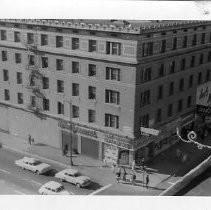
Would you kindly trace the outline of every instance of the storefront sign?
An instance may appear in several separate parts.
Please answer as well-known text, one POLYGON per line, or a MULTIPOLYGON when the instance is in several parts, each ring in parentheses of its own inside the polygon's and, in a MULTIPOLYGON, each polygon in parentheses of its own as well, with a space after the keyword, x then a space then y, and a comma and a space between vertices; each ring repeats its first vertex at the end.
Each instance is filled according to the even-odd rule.
POLYGON ((158 136, 159 134, 159 130, 154 129, 150 128, 140 127, 140 131, 144 133, 150 134, 151 135, 158 136))
POLYGON ((211 82, 206 82, 208 83, 205 83, 197 87, 197 89, 196 104, 199 105, 207 106, 211 105, 211 82))
POLYGON ((127 139, 122 137, 117 136, 110 134, 105 134, 105 136, 104 141, 108 143, 113 144, 120 147, 127 149, 131 149, 132 147, 130 142, 131 141, 127 139))
POLYGON ((77 126, 72 123, 62 120, 61 119, 58 123, 58 126, 64 129, 65 129, 75 132, 73 133, 78 133, 83 135, 95 138, 98 138, 97 133, 96 131, 87 129, 77 126))

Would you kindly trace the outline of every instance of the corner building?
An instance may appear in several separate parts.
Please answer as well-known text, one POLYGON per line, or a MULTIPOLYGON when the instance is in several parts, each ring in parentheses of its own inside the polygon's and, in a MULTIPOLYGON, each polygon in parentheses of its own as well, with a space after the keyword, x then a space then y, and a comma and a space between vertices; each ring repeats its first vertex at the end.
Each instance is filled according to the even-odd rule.
POLYGON ((135 159, 138 164, 142 158, 150 159, 176 142, 176 127, 188 128, 193 125, 196 100, 196 86, 210 80, 211 44, 211 21, 153 21, 87 20, 42 20, 0 19, 0 50, 1 54, 0 69, 0 127, 1 131, 26 139, 29 134, 34 138, 36 143, 43 143, 64 150, 71 150, 70 138, 72 138, 72 144, 73 152, 96 159, 128 165, 135 159), (160 131, 159 136, 151 136, 140 132, 140 127, 153 128, 160 131))

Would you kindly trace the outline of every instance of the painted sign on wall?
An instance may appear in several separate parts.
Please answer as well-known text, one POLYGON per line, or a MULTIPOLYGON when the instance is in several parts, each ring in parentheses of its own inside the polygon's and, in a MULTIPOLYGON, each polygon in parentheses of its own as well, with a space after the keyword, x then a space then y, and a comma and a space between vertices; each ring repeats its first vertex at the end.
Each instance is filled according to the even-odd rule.
POLYGON ((196 103, 198 105, 208 106, 211 105, 211 81, 206 83, 205 83, 197 87, 196 103))

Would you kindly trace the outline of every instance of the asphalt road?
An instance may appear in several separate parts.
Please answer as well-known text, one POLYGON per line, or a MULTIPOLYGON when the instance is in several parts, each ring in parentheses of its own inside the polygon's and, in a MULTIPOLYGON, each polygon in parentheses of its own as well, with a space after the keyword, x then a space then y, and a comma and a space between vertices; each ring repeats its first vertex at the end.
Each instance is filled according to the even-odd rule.
POLYGON ((195 179, 185 188, 176 195, 193 196, 211 196, 211 166, 210 168, 205 171, 205 172, 195 179))
MULTIPOLYGON (((0 149, 0 195, 11 194, 31 195, 35 195, 38 194, 38 190, 41 186, 47 182, 52 180, 60 182, 59 180, 54 177, 54 174, 58 171, 64 169, 59 166, 50 164, 52 166, 53 170, 50 172, 44 175, 38 175, 26 170, 23 170, 18 167, 14 164, 14 161, 22 158, 24 156, 23 155, 12 152, 2 149, 0 149)), ((85 188, 78 188, 70 183, 64 182, 62 183, 65 187, 71 194, 80 195, 86 195, 92 193, 98 189, 99 187, 97 183, 92 183, 89 187, 85 188)))

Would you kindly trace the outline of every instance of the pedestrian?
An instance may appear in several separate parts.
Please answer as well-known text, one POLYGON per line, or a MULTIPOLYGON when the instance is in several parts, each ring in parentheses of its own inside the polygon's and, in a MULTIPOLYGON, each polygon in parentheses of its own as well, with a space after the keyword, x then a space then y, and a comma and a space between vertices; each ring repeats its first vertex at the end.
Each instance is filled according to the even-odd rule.
POLYGON ((121 168, 118 168, 117 172, 116 173, 116 177, 117 183, 119 183, 121 175, 121 168))
POLYGON ((135 163, 136 165, 135 160, 133 160, 131 168, 133 172, 135 169, 135 163))
POLYGON ((126 181, 126 176, 127 174, 125 169, 124 167, 123 176, 123 181, 126 181))
POLYGON ((28 142, 30 146, 32 141, 31 135, 28 135, 28 142))
POLYGON ((131 174, 130 180, 132 185, 135 185, 135 182, 136 176, 134 172, 133 174, 131 174))
POLYGON ((146 188, 148 188, 149 180, 149 175, 147 173, 146 180, 146 188))

